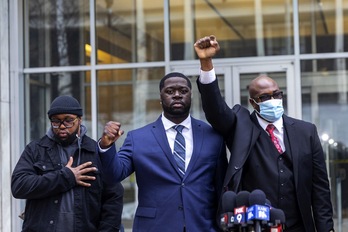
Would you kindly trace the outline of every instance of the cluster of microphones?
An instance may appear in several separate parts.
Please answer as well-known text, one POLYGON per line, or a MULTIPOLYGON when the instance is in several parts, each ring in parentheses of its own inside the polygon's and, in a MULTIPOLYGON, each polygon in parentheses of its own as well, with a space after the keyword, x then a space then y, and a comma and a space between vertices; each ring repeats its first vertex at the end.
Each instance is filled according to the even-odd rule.
POLYGON ((237 194, 232 191, 226 191, 222 197, 222 207, 223 213, 220 218, 220 226, 224 231, 231 232, 282 232, 285 226, 285 215, 283 210, 272 207, 270 201, 267 199, 265 193, 261 190, 257 189, 251 192, 245 191, 241 191, 237 194))

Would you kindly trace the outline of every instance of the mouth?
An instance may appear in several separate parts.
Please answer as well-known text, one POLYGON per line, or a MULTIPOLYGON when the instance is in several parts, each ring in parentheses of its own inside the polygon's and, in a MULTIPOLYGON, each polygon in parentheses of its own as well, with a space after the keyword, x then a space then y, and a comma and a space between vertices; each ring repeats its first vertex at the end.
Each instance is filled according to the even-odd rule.
POLYGON ((171 106, 176 108, 178 107, 182 107, 185 105, 181 102, 173 102, 171 105, 171 106))
POLYGON ((58 135, 60 138, 64 138, 68 137, 69 133, 65 131, 60 131, 59 130, 58 135))

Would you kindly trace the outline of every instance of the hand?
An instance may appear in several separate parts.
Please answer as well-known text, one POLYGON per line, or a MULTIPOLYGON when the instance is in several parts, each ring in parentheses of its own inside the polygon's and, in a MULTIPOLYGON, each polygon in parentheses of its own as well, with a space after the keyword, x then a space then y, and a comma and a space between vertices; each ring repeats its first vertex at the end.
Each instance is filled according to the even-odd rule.
POLYGON ((99 142, 100 147, 103 149, 110 147, 124 132, 123 130, 120 130, 121 124, 118 122, 110 121, 105 125, 103 134, 99 142))
POLYGON ((211 36, 206 36, 202 38, 198 39, 194 45, 195 50, 199 59, 203 59, 212 58, 220 49, 220 47, 214 35, 209 35, 211 36))
POLYGON ((73 161, 73 157, 70 157, 68 162, 66 166, 68 168, 74 173, 75 179, 77 184, 86 187, 90 187, 91 185, 91 184, 84 181, 92 181, 96 179, 94 176, 91 176, 85 175, 86 173, 98 171, 96 167, 90 167, 92 164, 92 162, 86 162, 74 168, 72 167, 73 161))

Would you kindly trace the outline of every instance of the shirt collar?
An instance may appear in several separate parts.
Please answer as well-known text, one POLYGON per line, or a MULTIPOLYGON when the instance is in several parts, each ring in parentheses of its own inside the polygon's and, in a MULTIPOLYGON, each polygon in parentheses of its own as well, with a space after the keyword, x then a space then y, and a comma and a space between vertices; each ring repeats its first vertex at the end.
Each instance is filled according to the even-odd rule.
MULTIPOLYGON (((163 112, 162 111, 162 115, 161 119, 163 124, 166 131, 170 129, 174 126, 178 124, 176 124, 174 123, 168 119, 164 116, 163 112)), ((190 130, 191 128, 191 119, 190 114, 184 121, 179 124, 182 125, 186 128, 190 130)))
POLYGON ((282 117, 274 122, 272 123, 271 123, 267 121, 262 118, 256 113, 256 116, 259 123, 261 127, 265 130, 268 125, 269 124, 273 124, 278 131, 281 132, 282 132, 283 126, 283 119, 282 117))

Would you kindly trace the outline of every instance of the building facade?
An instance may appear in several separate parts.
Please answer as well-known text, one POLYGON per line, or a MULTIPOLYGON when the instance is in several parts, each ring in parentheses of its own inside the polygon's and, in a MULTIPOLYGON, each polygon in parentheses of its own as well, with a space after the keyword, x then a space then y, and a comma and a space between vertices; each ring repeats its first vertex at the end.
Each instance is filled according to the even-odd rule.
MULTIPOLYGON (((348 0, 175 0, 75 0, 0 0, 0 100, 1 194, 0 231, 20 231, 21 221, 18 216, 24 208, 25 202, 12 198, 10 188, 10 175, 26 143, 43 136, 50 125, 46 114, 51 101, 57 96, 64 94, 72 95, 80 101, 84 109, 83 123, 87 126, 89 135, 95 139, 101 135, 104 124, 110 120, 119 121, 126 132, 155 120, 161 112, 158 87, 159 81, 166 73, 173 71, 181 72, 192 78, 194 90, 191 115, 205 121, 195 81, 199 73, 199 63, 195 55, 193 44, 198 38, 208 35, 215 35, 220 43, 221 49, 214 62, 222 93, 230 107, 237 103, 248 107, 247 85, 251 79, 262 73, 266 73, 277 81, 285 94, 284 103, 287 115, 317 124, 325 153, 332 193, 336 231, 345 231, 348 215, 348 191, 348 127, 346 121, 348 114, 348 79, 347 75, 348 41, 348 0)), ((123 182, 125 189, 124 227, 130 228, 137 198, 136 193, 135 177, 131 176, 123 182)), ((117 143, 119 147, 123 141, 122 137, 117 143)))

